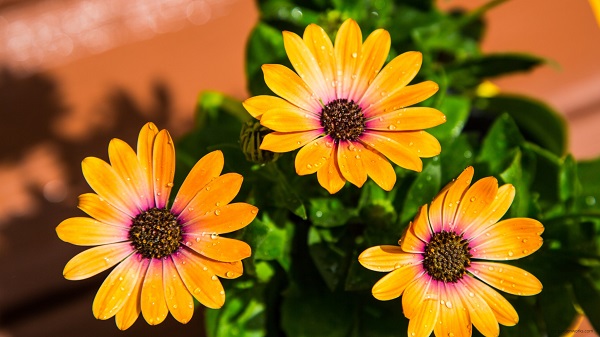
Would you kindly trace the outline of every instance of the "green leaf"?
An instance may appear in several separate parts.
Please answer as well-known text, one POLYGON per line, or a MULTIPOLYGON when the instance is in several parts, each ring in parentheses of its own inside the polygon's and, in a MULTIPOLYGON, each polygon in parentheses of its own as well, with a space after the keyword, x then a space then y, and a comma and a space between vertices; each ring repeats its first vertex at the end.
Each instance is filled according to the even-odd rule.
POLYGON ((600 281, 592 279, 589 275, 574 275, 572 282, 574 294, 578 304, 588 318, 591 324, 596 331, 600 331, 600 312, 598 309, 600 306, 600 281))
POLYGON ((512 184, 515 188, 516 192, 515 198, 511 206, 509 213, 512 217, 521 217, 528 216, 529 214, 532 198, 530 188, 529 188, 532 177, 531 175, 532 167, 535 167, 535 162, 534 158, 524 156, 522 151, 518 148, 515 148, 513 158, 509 166, 504 171, 500 173, 500 176, 504 182, 512 184))
POLYGON ((559 175, 559 196, 561 201, 566 201, 579 195, 579 183, 577 175, 577 165, 575 160, 572 155, 568 155, 563 159, 559 175))
POLYGON ((304 220, 307 220, 307 212, 296 186, 291 184, 289 179, 278 167, 277 163, 273 162, 266 165, 263 174, 264 177, 271 182, 273 187, 272 194, 272 200, 275 206, 286 208, 304 220))
POLYGON ((452 139, 459 136, 464 126, 469 115, 470 107, 470 102, 466 97, 446 95, 438 108, 441 112, 445 114, 447 119, 445 123, 428 130, 431 134, 441 141, 445 140, 449 138, 452 139))
POLYGON ((509 115, 505 114, 496 119, 492 126, 483 140, 481 149, 477 161, 489 164, 491 172, 498 172, 504 169, 508 165, 507 161, 512 161, 513 157, 511 153, 512 149, 523 144, 524 140, 517 127, 513 119, 509 115))
POLYGON ((315 198, 310 200, 309 214, 309 218, 313 225, 324 227, 336 227, 345 225, 348 220, 356 214, 355 210, 346 208, 340 200, 336 198, 331 197, 329 198, 315 198))
POLYGON ((206 309, 205 316, 207 337, 228 337, 232 336, 249 337, 260 337, 264 336, 266 332, 265 327, 265 305, 262 301, 261 297, 262 289, 250 288, 252 289, 227 289, 228 298, 223 307, 217 310, 213 309, 206 309))
POLYGON ((472 165, 475 158, 475 150, 472 143, 475 143, 468 134, 463 133, 447 146, 443 147, 440 155, 441 169, 441 186, 442 186, 454 179, 467 167, 472 165))
POLYGON ((593 160, 582 161, 578 163, 577 170, 578 177, 581 184, 581 196, 578 201, 579 207, 583 210, 596 211, 596 212, 600 211, 600 158, 593 160))
POLYGON ((422 206, 430 202, 440 190, 441 182, 441 171, 439 161, 437 159, 429 162, 418 176, 409 189, 408 194, 401 211, 400 222, 404 224, 411 220, 415 215, 418 209, 422 206))
POLYGON ((290 242, 293 230, 293 225, 286 223, 280 226, 274 223, 267 213, 261 211, 262 217, 262 221, 257 218, 245 229, 242 239, 251 246, 254 260, 277 260, 285 269, 289 268, 289 256, 290 242))
POLYGON ((288 64, 287 58, 284 47, 282 35, 281 31, 263 22, 259 22, 252 31, 246 47, 246 73, 248 81, 248 89, 251 95, 272 94, 272 92, 267 86, 263 78, 263 74, 261 68, 263 64, 288 64))
POLYGON ((350 261, 351 251, 352 247, 349 238, 345 238, 336 243, 328 242, 315 227, 310 227, 308 235, 308 249, 316 267, 331 291, 336 289, 340 281, 345 278, 350 261))

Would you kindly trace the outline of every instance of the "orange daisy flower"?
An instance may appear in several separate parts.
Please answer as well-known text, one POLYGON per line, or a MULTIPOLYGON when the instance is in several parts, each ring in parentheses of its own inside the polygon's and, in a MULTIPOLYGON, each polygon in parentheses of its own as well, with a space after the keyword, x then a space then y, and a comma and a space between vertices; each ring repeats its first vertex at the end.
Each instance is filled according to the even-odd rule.
POLYGON ((469 188, 473 175, 473 168, 469 167, 454 181, 444 188, 432 202, 429 209, 424 204, 399 241, 399 246, 378 246, 367 249, 359 257, 359 262, 368 269, 385 272, 390 272, 375 284, 372 290, 374 297, 380 300, 390 300, 402 296, 404 315, 409 319, 408 336, 429 336, 433 330, 437 337, 456 336, 470 336, 473 324, 484 336, 499 336, 499 324, 511 326, 518 322, 518 316, 512 305, 490 286, 514 295, 533 295, 542 291, 542 285, 537 278, 522 269, 506 264, 484 261, 514 260, 531 254, 541 247, 544 228, 539 221, 527 218, 517 218, 498 221, 509 208, 515 195, 515 188, 509 183, 498 188, 497 180, 492 177, 482 178, 469 188))
POLYGON ((260 149, 281 153, 301 148, 296 157, 295 165, 298 175, 317 173, 319 183, 331 193, 339 192, 346 180, 361 188, 369 175, 384 190, 391 190, 396 180, 395 171, 387 159, 402 167, 416 171, 422 171, 421 157, 432 157, 440 154, 441 148, 436 138, 421 130, 445 123, 445 116, 436 109, 424 107, 405 108, 428 98, 438 90, 438 85, 430 80, 407 87, 421 67, 422 55, 418 52, 406 52, 396 57, 380 71, 388 55, 391 42, 389 33, 382 29, 376 30, 363 42, 360 28, 354 20, 348 19, 339 27, 334 46, 325 31, 314 23, 307 27, 302 38, 291 32, 283 31, 283 38, 286 52, 296 73, 283 65, 267 64, 262 66, 266 84, 278 97, 265 95, 253 97, 244 102, 245 109, 265 126, 275 131, 264 138, 260 149))
POLYGON ((219 150, 208 154, 197 162, 182 185, 171 207, 167 207, 175 170, 175 152, 172 140, 167 130, 158 131, 154 124, 148 123, 140 131, 136 154, 131 147, 119 139, 113 139, 109 145, 110 164, 100 159, 92 157, 85 158, 82 163, 84 177, 95 192, 80 195, 78 207, 92 217, 76 217, 65 220, 56 229, 58 235, 63 241, 82 246, 96 246, 77 255, 66 264, 63 274, 69 280, 85 279, 117 265, 102 284, 93 302, 93 315, 100 320, 116 316, 116 325, 123 330, 133 325, 141 312, 147 322, 152 325, 162 323, 169 311, 179 322, 186 323, 191 319, 194 309, 193 297, 209 308, 220 308, 225 302, 225 291, 217 277, 236 278, 243 274, 241 260, 251 255, 251 248, 244 242, 218 236, 242 228, 250 223, 257 215, 257 207, 244 203, 229 204, 239 191, 243 178, 239 174, 231 173, 220 175, 224 164, 223 154, 219 150))

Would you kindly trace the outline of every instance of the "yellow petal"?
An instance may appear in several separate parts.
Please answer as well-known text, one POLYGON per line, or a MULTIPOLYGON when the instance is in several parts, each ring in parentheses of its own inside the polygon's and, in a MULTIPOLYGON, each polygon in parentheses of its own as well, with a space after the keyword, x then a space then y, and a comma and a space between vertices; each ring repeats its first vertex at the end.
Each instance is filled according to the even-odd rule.
POLYGON ((153 151, 153 172, 154 194, 155 204, 157 208, 165 208, 167 204, 173 184, 175 168, 175 151, 172 139, 167 130, 161 130, 157 135, 155 139, 153 151))
POLYGON ((386 113, 375 113, 366 123, 366 129, 388 131, 408 131, 421 130, 437 126, 446 122, 446 117, 443 113, 436 109, 427 107, 414 107, 410 108, 404 108, 386 113))
POLYGON ((321 108, 318 95, 310 89, 306 83, 295 73, 285 66, 274 64, 264 64, 262 67, 266 84, 274 93, 298 107, 314 113, 321 111, 321 108))
POLYGON ((509 302, 501 295, 493 289, 483 283, 476 280, 469 276, 466 276, 461 279, 464 283, 468 284, 475 294, 479 295, 489 306, 492 310, 498 322, 503 325, 508 326, 513 326, 518 323, 519 319, 517 312, 509 302))
POLYGON ((262 115, 260 123, 264 126, 275 131, 282 132, 292 132, 322 129, 322 127, 318 116, 300 108, 296 107, 280 109, 271 109, 262 115))
POLYGON ((454 181, 452 181, 443 188, 433 200, 429 209, 429 219, 433 233, 439 233, 444 228, 443 223, 443 219, 444 201, 449 189, 454 183, 454 181))
POLYGON ((334 142, 330 137, 326 136, 315 140, 300 149, 295 160, 295 167, 298 175, 305 175, 314 173, 322 167, 332 155, 334 142))
POLYGON ((175 266, 185 285, 191 294, 201 303, 207 307, 215 309, 222 307, 225 300, 225 295, 223 287, 216 274, 204 266, 196 254, 186 249, 181 249, 176 253, 171 255, 175 266))
POLYGON ((129 232, 127 228, 113 226, 105 224, 90 218, 82 217, 75 217, 73 218, 69 218, 63 221, 56 227, 56 231, 59 238, 64 241, 75 245, 88 246, 100 245, 113 243, 127 241, 129 232))
POLYGON ((466 269, 476 277, 490 285, 505 292, 515 295, 535 295, 542 291, 542 284, 535 276, 520 268, 504 264, 492 262, 471 262, 471 266, 466 269))
POLYGON ((303 37, 304 42, 314 57, 322 73, 326 85, 330 88, 327 95, 323 98, 326 103, 331 100, 335 99, 335 88, 329 85, 335 80, 335 62, 333 45, 326 32, 322 28, 315 24, 309 24, 305 30, 303 37))
POLYGON ((403 298, 403 307, 405 316, 410 318, 408 329, 408 336, 429 336, 434 327, 439 316, 439 299, 438 301, 439 286, 438 282, 424 281, 417 279, 408 287, 403 298), (416 291, 410 289, 424 289, 416 297, 410 296, 410 302, 404 302, 410 290, 412 295, 416 291), (412 309, 406 310, 410 307, 412 309))
POLYGON ((141 311, 141 298, 140 300, 143 277, 139 277, 129 297, 126 301, 122 308, 116 314, 115 320, 117 327, 121 330, 125 330, 132 326, 138 318, 141 311))
POLYGON ((404 168, 419 172, 422 171, 422 161, 416 154, 405 146, 397 142, 382 132, 376 131, 366 131, 361 136, 360 140, 367 145, 383 154, 394 163, 404 168))
POLYGON ((390 34, 385 30, 381 29, 377 29, 368 36, 361 48, 360 56, 356 71, 353 75, 356 75, 352 85, 348 100, 349 99, 358 102, 362 97, 371 83, 379 72, 387 58, 390 49, 391 41, 390 34))
POLYGON ((111 165, 118 176, 122 178, 124 187, 128 189, 131 196, 136 205, 139 210, 146 210, 154 206, 154 202, 151 189, 148 185, 148 180, 133 149, 126 143, 119 139, 112 139, 109 144, 108 152, 111 165))
POLYGON ((474 171, 471 165, 464 170, 449 188, 443 203, 443 212, 442 229, 448 231, 454 227, 455 216, 465 192, 469 186, 473 177, 474 171))
POLYGON ((466 224, 463 230, 465 238, 473 238, 478 237, 481 233, 501 219, 510 207, 515 196, 515 188, 509 184, 505 184, 499 188, 495 199, 490 206, 484 209, 478 217, 470 224, 466 224))
POLYGON ((200 254, 214 260, 225 262, 230 262, 239 261, 250 256, 251 254, 251 249, 249 245, 243 241, 221 237, 214 233, 201 233, 197 234, 188 234, 183 238, 186 246, 194 250, 200 254))
POLYGON ((512 218, 500 222, 490 227, 479 236, 470 242, 472 257, 490 260, 511 260, 521 258, 529 255, 538 250, 543 245, 543 240, 540 235, 544 232, 544 226, 537 220, 528 218, 512 218))
MULTIPOLYGON (((155 138, 158 133, 158 128, 151 122, 144 125, 141 130, 138 137, 137 150, 137 155, 142 169, 147 180, 147 186, 153 191, 153 161, 152 156, 154 145, 155 138)), ((152 196, 151 200, 154 200, 154 197, 152 196)))
POLYGON ((205 188, 207 184, 220 175, 224 165, 224 158, 222 152, 217 150, 209 153, 202 157, 194 166, 184 181, 179 190, 171 208, 174 214, 180 214, 183 210, 196 195, 200 191, 205 188))
POLYGON ((89 185, 98 195, 116 208, 133 218, 139 212, 134 199, 135 198, 125 186, 121 178, 109 164, 100 159, 93 157, 87 157, 82 162, 82 171, 85 178, 89 185))
POLYGON ((79 196, 78 208, 79 208, 98 221, 115 226, 127 228, 131 225, 132 218, 128 215, 120 211, 116 208, 108 203, 105 199, 101 198, 96 194, 92 193, 87 193, 79 196))
POLYGON ((356 22, 351 19, 347 19, 341 26, 338 31, 335 40, 334 51, 336 62, 336 90, 337 98, 348 98, 352 82, 352 75, 356 74, 356 69, 362 46, 362 34, 360 28, 356 22))
POLYGON ((63 271, 63 274, 66 279, 73 280, 79 280, 88 278, 112 267, 133 253, 133 249, 130 242, 123 242, 119 243, 104 245, 91 248, 80 253, 73 257, 66 265, 63 271))
POLYGON ((245 109, 255 118, 260 119, 262 115, 266 112, 271 109, 284 109, 289 108, 295 106, 282 98, 268 95, 258 95, 260 96, 255 96, 248 99, 242 103, 245 109))
POLYGON ((405 231, 399 243, 400 243, 403 251, 413 253, 423 253, 425 248, 425 242, 418 238, 414 232, 414 227, 416 224, 416 222, 420 222, 424 220, 416 220, 415 222, 411 222, 408 227, 405 231))
POLYGON ((480 221, 479 218, 482 212, 492 204, 498 192, 498 186, 496 178, 492 177, 486 177, 475 182, 465 193, 461 201, 453 223, 454 227, 461 233, 465 231, 464 229, 471 225, 472 223, 480 221))
POLYGON ((242 261, 226 262, 218 261, 199 255, 197 256, 203 265, 218 276, 222 278, 233 279, 240 277, 243 273, 243 266, 242 261))
POLYGON ((468 310, 470 318, 474 326, 485 336, 499 336, 499 325, 494 313, 486 301, 478 294, 477 290, 469 285, 464 279, 459 279, 456 288, 459 292, 459 296, 463 299, 465 305, 468 310))
MULTIPOLYGON (((345 184, 345 180, 342 175, 339 169, 339 166, 337 162, 337 156, 330 156, 326 162, 317 172, 317 176, 319 184, 324 188, 331 194, 337 193, 345 184)), ((337 145, 334 145, 333 151, 337 151, 337 145)))
POLYGON ((426 81, 417 84, 399 88, 391 92, 389 96, 385 95, 377 102, 367 105, 363 112, 367 118, 372 118, 374 115, 389 111, 393 111, 421 102, 435 94, 439 90, 439 86, 434 82, 430 81, 426 81))
POLYGON ((361 265, 368 269, 383 272, 388 272, 397 269, 406 265, 419 264, 422 262, 422 257, 418 254, 406 253, 399 246, 383 245, 368 248, 359 255, 358 260, 361 265))
POLYGON ((414 222, 412 226, 412 230, 415 235, 420 239, 425 242, 429 242, 432 235, 432 231, 429 225, 428 214, 427 209, 427 205, 422 205, 419 209, 415 217, 414 222))
POLYGON ((168 309, 165 299, 165 295, 163 281, 163 259, 151 259, 145 276, 141 293, 141 310, 144 318, 148 324, 153 325, 160 324, 166 317, 168 313, 168 309))
POLYGON ((406 131, 402 132, 386 132, 385 135, 400 144, 402 144, 409 150, 419 157, 426 158, 437 156, 441 151, 441 146, 438 140, 430 134, 424 131, 406 131))
POLYGON ((446 283, 440 282, 440 302, 438 319, 436 324, 434 330, 436 336, 471 336, 472 332, 472 325, 469 318, 469 314, 460 297, 457 291, 454 283, 446 283))
POLYGON ((196 218, 183 224, 183 235, 191 234, 200 235, 204 232, 220 234, 232 232, 240 229, 246 226, 253 221, 259 211, 255 206, 244 203, 233 203, 219 208, 219 212, 215 213, 214 211, 196 218))
POLYGON ((386 158, 379 152, 373 149, 365 148, 361 155, 364 157, 364 165, 368 176, 378 185, 383 189, 387 191, 391 190, 395 184, 396 180, 396 174, 392 166, 386 158))
POLYGON ((260 145, 260 149, 280 153, 293 151, 305 145, 314 140, 323 134, 323 132, 320 128, 316 130, 293 132, 274 132, 267 134, 260 145))
POLYGON ((143 258, 138 254, 132 254, 122 262, 110 273, 101 286, 94 299, 92 308, 94 316, 99 319, 105 320, 115 315, 125 304, 128 298, 130 298, 140 280, 145 274, 149 260, 143 258))
POLYGON ((194 310, 194 304, 193 297, 184 284, 173 262, 170 258, 168 258, 163 260, 163 279, 165 298, 168 308, 174 318, 181 323, 185 324, 192 318, 194 310))
POLYGON ((367 151, 361 143, 357 142, 339 140, 337 155, 340 171, 345 179, 360 188, 365 182, 367 178, 367 174, 363 160, 362 153, 367 151))
MULTIPOLYGON (((438 282, 433 280, 426 272, 421 277, 417 278, 407 286, 402 296, 402 302, 403 312, 406 317, 412 320, 417 313, 421 310, 424 305, 427 305, 427 302, 433 302, 438 303, 438 290, 437 286, 438 282)), ((431 331, 433 328, 433 324, 430 325, 431 331)), ((437 305, 435 310, 437 313, 437 305)))
POLYGON ((404 291, 407 285, 411 283, 414 279, 418 277, 423 273, 424 273, 422 265, 405 265, 392 271, 378 281, 372 288, 372 293, 375 298, 379 300, 385 301, 394 299, 400 296, 404 291))

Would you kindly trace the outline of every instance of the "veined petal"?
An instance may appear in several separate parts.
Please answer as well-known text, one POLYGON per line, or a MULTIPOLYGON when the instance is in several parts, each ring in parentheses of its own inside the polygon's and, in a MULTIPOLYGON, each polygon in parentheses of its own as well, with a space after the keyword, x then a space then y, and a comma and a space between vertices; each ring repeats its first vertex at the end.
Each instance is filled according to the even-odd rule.
POLYGON ((305 175, 314 173, 322 167, 332 155, 334 141, 328 136, 323 137, 313 141, 302 148, 298 151, 295 161, 295 167, 298 175, 305 175))
POLYGON ((399 242, 401 246, 403 251, 413 253, 423 253, 426 245, 425 242, 418 238, 414 232, 414 227, 417 222, 424 221, 416 219, 415 222, 411 222, 408 226, 399 242))
POLYGON ((278 109, 279 108, 271 109, 264 113, 261 118, 260 123, 270 129, 280 132, 292 132, 322 129, 322 127, 318 116, 307 111, 297 107, 292 108, 278 109))
POLYGON ((356 71, 359 55, 361 53, 362 43, 362 34, 360 28, 356 22, 351 19, 347 19, 338 30, 335 41, 334 50, 336 62, 336 71, 337 79, 336 88, 337 98, 345 98, 349 97, 349 93, 352 83, 352 75, 356 73, 356 71))
POLYGON ((155 206, 158 208, 165 208, 169 198, 173 183, 175 168, 175 151, 172 139, 167 130, 161 130, 157 135, 154 142, 153 155, 153 174, 154 192, 155 206))
POLYGON ((232 232, 240 229, 246 226, 253 221, 259 211, 255 206, 244 203, 232 203, 219 208, 219 212, 209 212, 209 213, 193 219, 184 224, 182 230, 184 235, 200 235, 203 233, 213 233, 220 234, 232 232))
POLYGON ((402 267, 408 265, 421 264, 423 259, 419 254, 407 253, 402 250, 400 246, 385 245, 369 247, 359 255, 358 260, 361 265, 368 269, 381 272, 388 272, 402 267))
POLYGON ((409 51, 398 56, 391 61, 386 65, 372 82, 359 103, 360 105, 365 106, 376 103, 387 98, 396 91, 406 86, 416 75, 421 67, 422 59, 422 54, 419 52, 409 51))
POLYGON ((185 285, 191 294, 202 304, 210 308, 216 309, 223 306, 225 299, 225 295, 223 287, 216 274, 203 265, 197 255, 186 249, 181 249, 176 253, 171 255, 174 264, 185 285))
POLYGON ((95 219, 101 222, 114 226, 128 228, 131 224, 132 218, 128 215, 120 211, 98 195, 93 193, 87 193, 79 196, 79 200, 78 207, 83 211, 95 219))
POLYGON ((263 140, 260 146, 260 149, 280 153, 289 152, 297 149, 305 145, 319 137, 323 134, 323 130, 319 128, 320 129, 306 131, 292 132, 273 132, 266 135, 263 140))
POLYGON ((397 165, 407 169, 419 172, 422 171, 422 161, 415 153, 403 145, 397 142, 383 133, 376 131, 365 131, 361 136, 360 140, 368 146, 375 149, 384 155, 397 165))
POLYGON ((511 260, 521 258, 529 255, 538 250, 543 245, 543 240, 540 235, 544 232, 544 226, 537 220, 529 218, 512 218, 497 223, 486 230, 479 236, 470 242, 471 252, 474 258, 493 260, 511 260))
POLYGON ((61 222, 56 228, 57 234, 61 240, 75 245, 86 246, 92 246, 127 241, 129 232, 128 229, 121 227, 111 226, 90 218, 84 217, 76 217, 72 218, 69 218, 61 222))
POLYGON ((468 275, 462 278, 462 282, 469 285, 471 289, 474 289, 474 293, 480 296, 490 307, 499 323, 506 326, 513 326, 518 323, 519 320, 518 315, 513 306, 499 293, 487 285, 472 278, 472 277, 468 275))
POLYGON ((217 150, 209 153, 202 157, 194 166, 187 176, 180 188, 171 208, 172 212, 179 215, 196 195, 200 191, 205 188, 206 185, 221 174, 224 164, 224 159, 222 151, 217 150))
POLYGON ((201 190, 197 194, 189 203, 187 208, 183 209, 177 218, 183 226, 194 219, 203 215, 207 215, 211 212, 221 212, 220 208, 228 204, 236 196, 240 189, 243 180, 242 176, 236 173, 227 173, 216 178, 209 183, 201 190))
POLYGON ((402 132, 381 132, 381 134, 385 134, 385 136, 390 138, 396 142, 405 146, 409 150, 419 157, 428 158, 438 155, 441 151, 441 146, 438 140, 430 134, 424 131, 404 131, 402 132))
POLYGON ((184 239, 185 245, 202 255, 217 261, 230 262, 239 261, 250 256, 251 254, 251 249, 249 245, 242 241, 218 236, 216 233, 204 233, 198 234, 194 233, 185 235, 184 239))
POLYGON ((166 302, 163 281, 163 259, 151 259, 145 276, 141 293, 141 305, 142 315, 148 324, 153 325, 161 323, 166 317, 168 313, 168 310, 166 302))
POLYGON ((475 238, 488 228, 499 221, 509 209, 515 196, 515 188, 510 184, 505 184, 499 188, 496 196, 492 204, 483 210, 479 216, 470 224, 466 224, 463 230, 465 238, 475 238))
POLYGON ((86 180, 92 189, 100 196, 116 208, 133 218, 138 213, 138 209, 129 191, 125 188, 124 183, 114 170, 109 164, 98 158, 92 157, 87 157, 82 162, 82 171, 86 180))
POLYGON ((420 239, 425 242, 429 242, 431 238, 432 234, 432 230, 429 224, 428 214, 427 207, 427 203, 426 205, 421 206, 416 214, 412 228, 412 230, 416 236, 420 239))
POLYGON ((466 227, 479 220, 481 213, 492 204, 498 192, 498 184, 496 178, 492 177, 486 177, 475 182, 465 193, 459 205, 453 224, 456 228, 459 233, 464 232, 466 227))
POLYGON ((364 105, 366 107, 363 112, 368 119, 384 111, 395 111, 408 106, 421 102, 434 95, 439 90, 439 86, 434 82, 430 81, 426 81, 420 83, 404 87, 400 87, 393 90, 389 95, 385 95, 376 102, 372 102, 364 105))
POLYGON ((465 305, 468 310, 470 319, 475 327, 485 336, 499 336, 499 325, 494 313, 486 301, 478 294, 477 289, 473 288, 468 282, 464 282, 464 278, 458 281, 456 288, 465 305))
MULTIPOLYGON (((320 185, 324 188, 331 194, 338 192, 344 185, 346 181, 343 177, 339 169, 339 166, 337 162, 337 156, 331 156, 331 154, 329 158, 325 163, 317 172, 317 177, 320 185)), ((337 151, 337 145, 334 144, 333 152, 337 151)))
POLYGON ((163 281, 166 304, 173 317, 178 321, 184 324, 190 321, 193 315, 194 307, 193 297, 184 284, 173 262, 170 258, 163 259, 163 281))
POLYGON ((335 80, 335 66, 336 68, 333 45, 326 32, 319 26, 315 24, 309 24, 304 32, 303 38, 304 42, 315 58, 318 65, 323 75, 325 83, 328 87, 326 100, 333 100, 335 97, 335 88, 329 85, 335 80))
POLYGON ((138 318, 141 311, 141 300, 140 300, 143 277, 140 276, 135 284, 130 296, 126 301, 122 308, 116 314, 115 320, 117 327, 121 330, 125 330, 132 326, 138 318))
POLYGON ((311 90, 308 86, 298 75, 288 68, 284 66, 275 64, 264 64, 262 67, 266 84, 272 91, 284 99, 297 106, 307 111, 316 112, 321 111, 321 107, 319 102, 319 98, 315 92, 311 90))
MULTIPOLYGON (((147 181, 147 185, 149 189, 153 191, 153 161, 152 156, 154 145, 155 138, 158 133, 158 128, 153 123, 149 122, 143 126, 140 132, 138 137, 137 150, 137 156, 141 166, 143 172, 146 177, 147 181)), ((154 200, 154 197, 152 196, 151 200, 154 200)))
POLYGON ((154 201, 152 197, 152 192, 148 185, 146 176, 142 169, 139 161, 134 150, 128 144, 121 140, 115 138, 110 141, 108 150, 110 162, 117 175, 121 177, 125 187, 129 190, 129 194, 139 210, 146 210, 154 205, 154 201))
POLYGON ((122 242, 118 243, 103 245, 91 248, 80 253, 73 257, 65 266, 63 272, 64 277, 69 280, 79 280, 88 278, 108 269, 112 267, 133 253, 133 248, 129 242, 122 242))
POLYGON ((284 30, 283 35, 284 47, 292 65, 298 74, 304 81, 323 101, 327 102, 332 98, 334 93, 327 84, 321 71, 316 59, 304 42, 297 34, 284 30))
POLYGON ((520 268, 505 264, 490 262, 471 262, 471 266, 466 269, 476 277, 499 290, 515 295, 535 295, 542 291, 542 284, 537 278, 526 271, 520 268))
POLYGON ((395 299, 403 293, 407 285, 411 283, 417 277, 424 273, 422 265, 406 265, 394 270, 383 277, 373 286, 372 291, 373 296, 378 299, 384 301, 395 299))
POLYGON ((471 166, 465 169, 454 182, 448 191, 443 203, 443 212, 442 229, 447 231, 452 229, 454 226, 454 222, 456 213, 465 192, 469 186, 473 177, 474 171, 471 166))
POLYGON ((444 227, 443 224, 443 219, 444 201, 450 187, 454 184, 454 180, 443 188, 433 200, 429 209, 429 219, 430 223, 433 233, 437 233, 441 232, 444 227))
POLYGON ((440 282, 440 312, 434 330, 436 336, 471 336, 472 332, 472 325, 469 318, 469 313, 458 294, 454 283, 448 283, 440 282))
POLYGON ((242 103, 245 109, 255 118, 260 120, 262 115, 266 112, 271 109, 286 109, 296 106, 289 102, 279 97, 272 96, 268 95, 261 95, 253 97, 246 100, 242 103))
POLYGON ((356 79, 354 79, 348 99, 354 100, 356 102, 360 101, 367 89, 382 67, 389 53, 391 42, 390 34, 385 29, 377 29, 368 36, 361 48, 360 57, 356 72, 352 75, 356 75, 356 79))
POLYGON ((429 336, 433 330, 435 326, 439 316, 440 307, 438 298, 441 285, 442 282, 432 281, 430 277, 427 281, 417 279, 409 285, 404 294, 402 302, 405 316, 410 319, 408 327, 408 336, 429 336))
POLYGON ((366 123, 366 129, 388 131, 408 131, 421 130, 437 126, 446 122, 446 117, 443 113, 436 109, 427 107, 414 107, 410 108, 404 108, 386 113, 374 113, 366 123))
POLYGON ((201 255, 197 255, 203 265, 207 267, 211 271, 221 278, 234 279, 240 277, 243 273, 243 266, 242 261, 226 262, 218 261, 205 257, 201 255))
POLYGON ((365 148, 361 155, 364 157, 365 169, 368 176, 378 185, 383 189, 387 191, 391 190, 395 184, 396 180, 396 173, 391 165, 384 155, 373 149, 365 148))
POLYGON ((367 151, 362 144, 358 142, 339 140, 337 155, 340 171, 345 179, 360 188, 365 182, 367 178, 367 174, 363 160, 362 153, 367 151))
POLYGON ((143 258, 137 254, 132 254, 122 262, 110 273, 101 286, 94 299, 92 308, 94 316, 99 319, 105 320, 115 315, 125 304, 127 300, 135 290, 136 286, 145 273, 148 265, 148 260, 143 258))

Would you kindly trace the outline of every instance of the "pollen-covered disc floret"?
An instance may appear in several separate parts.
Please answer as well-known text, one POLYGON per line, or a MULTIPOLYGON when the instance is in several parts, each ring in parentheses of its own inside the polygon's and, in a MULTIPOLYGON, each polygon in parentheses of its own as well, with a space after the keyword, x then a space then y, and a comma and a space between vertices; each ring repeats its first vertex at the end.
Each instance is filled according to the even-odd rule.
POLYGON ((456 282, 466 274, 466 268, 470 266, 470 258, 472 257, 467 240, 453 232, 442 231, 432 235, 430 241, 426 244, 423 255, 423 266, 429 275, 436 280, 446 282, 456 282))
POLYGON ((134 249, 145 258, 162 258, 175 252, 180 246, 182 239, 181 227, 176 218, 169 210, 165 209, 152 208, 139 214, 133 219, 131 227, 129 231, 129 238, 134 249))
POLYGON ((366 118, 365 118, 360 106, 353 101, 349 101, 346 99, 336 99, 325 105, 322 110, 320 120, 325 133, 330 136, 335 140, 357 140, 365 129, 366 118))

